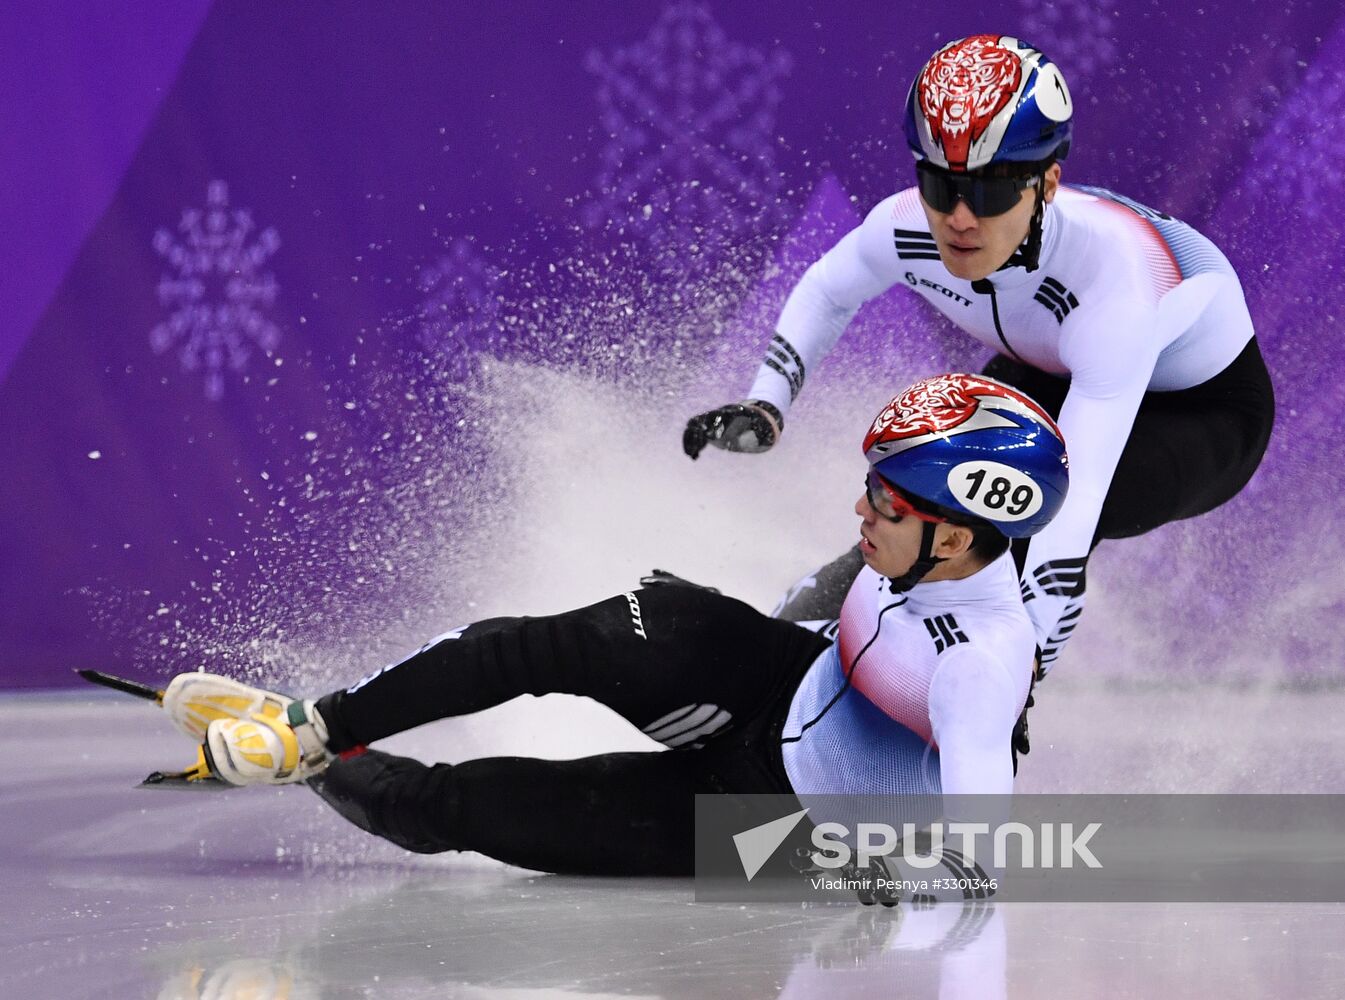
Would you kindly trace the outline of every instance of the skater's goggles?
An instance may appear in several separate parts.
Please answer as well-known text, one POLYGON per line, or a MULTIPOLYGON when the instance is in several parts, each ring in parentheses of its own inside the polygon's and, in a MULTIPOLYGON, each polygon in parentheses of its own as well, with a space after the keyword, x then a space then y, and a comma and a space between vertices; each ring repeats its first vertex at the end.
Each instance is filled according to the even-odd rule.
POLYGON ((883 478, 872 466, 868 472, 865 484, 867 501, 878 515, 893 522, 900 522, 905 516, 912 516, 922 521, 937 524, 946 522, 944 518, 917 509, 906 497, 900 489, 883 478))
POLYGON ((944 214, 951 213, 959 200, 965 202, 972 214, 980 218, 994 217, 1006 213, 1019 203, 1021 192, 1034 186, 1041 177, 1040 170, 1026 175, 1004 176, 988 176, 981 174, 954 174, 924 162, 918 162, 916 166, 918 185, 922 198, 934 211, 944 214))

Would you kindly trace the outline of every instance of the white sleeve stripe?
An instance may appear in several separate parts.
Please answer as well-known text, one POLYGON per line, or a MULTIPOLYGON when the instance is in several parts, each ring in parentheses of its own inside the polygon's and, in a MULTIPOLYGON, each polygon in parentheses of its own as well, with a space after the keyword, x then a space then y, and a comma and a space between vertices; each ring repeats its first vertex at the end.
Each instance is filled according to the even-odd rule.
POLYGON ((731 714, 721 708, 704 723, 688 731, 683 732, 671 737, 666 737, 659 741, 673 748, 684 745, 693 741, 713 735, 726 726, 731 719, 731 714))
POLYGON ((650 737, 661 742, 679 735, 702 724, 711 717, 719 710, 718 706, 711 704, 703 704, 695 707, 689 715, 661 727, 656 728, 650 727, 643 730, 650 737))

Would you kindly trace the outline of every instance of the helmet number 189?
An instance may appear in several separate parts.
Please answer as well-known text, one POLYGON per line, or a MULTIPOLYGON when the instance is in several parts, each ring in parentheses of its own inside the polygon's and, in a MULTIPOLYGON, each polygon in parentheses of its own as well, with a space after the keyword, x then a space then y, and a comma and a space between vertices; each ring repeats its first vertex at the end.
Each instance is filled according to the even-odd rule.
POLYGON ((951 492, 968 511, 992 521, 1015 521, 1030 516, 1041 507, 1042 496, 1035 483, 1022 471, 1000 463, 988 461, 975 461, 960 464, 948 473, 948 486, 951 492))

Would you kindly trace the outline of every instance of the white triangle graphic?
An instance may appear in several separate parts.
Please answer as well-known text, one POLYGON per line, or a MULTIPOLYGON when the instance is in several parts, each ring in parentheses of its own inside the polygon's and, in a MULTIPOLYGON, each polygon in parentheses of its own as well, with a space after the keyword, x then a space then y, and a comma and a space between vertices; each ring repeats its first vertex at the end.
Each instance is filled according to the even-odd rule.
POLYGON ((795 813, 739 833, 733 836, 747 880, 751 881, 774 852, 798 823, 809 812, 806 808, 795 813))

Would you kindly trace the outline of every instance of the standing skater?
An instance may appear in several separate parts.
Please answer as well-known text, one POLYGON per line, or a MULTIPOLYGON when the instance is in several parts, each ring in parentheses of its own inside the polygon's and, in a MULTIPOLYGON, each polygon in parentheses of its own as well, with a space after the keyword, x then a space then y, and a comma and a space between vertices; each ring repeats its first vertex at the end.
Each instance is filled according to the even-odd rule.
MULTIPOLYGON (((917 185, 881 201, 861 224, 811 267, 789 297, 747 400, 698 415, 687 423, 683 448, 694 459, 707 444, 732 451, 761 452, 774 445, 807 375, 838 339, 863 302, 896 285, 905 285, 997 354, 984 372, 1023 391, 1057 417, 1073 458, 1071 496, 1048 529, 1013 546, 1043 672, 1050 667, 1083 613, 1086 561, 1099 539, 1137 536, 1165 523, 1206 513, 1239 493, 1266 450, 1274 415, 1273 394, 1237 276, 1220 250, 1201 234, 1172 217, 1101 188, 1060 186, 1061 166, 1071 142, 1072 101, 1059 69, 1037 49, 1014 37, 978 35, 950 43, 936 52, 917 76, 906 99, 905 134, 915 159, 917 185)), ((853 549, 794 588, 777 614, 794 621, 833 618, 862 559, 853 549)))
POLYGON ((162 702, 180 729, 203 743, 198 772, 238 784, 308 781, 337 810, 363 828, 413 851, 473 850, 527 868, 560 873, 683 875, 693 870, 695 793, 1005 794, 1013 789, 1011 734, 1030 687, 1035 642, 1007 545, 1048 525, 1069 488, 1064 442, 1049 415, 1018 391, 977 375, 946 375, 922 381, 889 402, 863 440, 868 469, 857 512, 863 568, 852 586, 833 642, 791 622, 770 618, 737 601, 691 585, 649 586, 578 610, 547 617, 489 619, 432 641, 413 655, 348 687, 312 700, 294 700, 209 674, 179 674, 162 702), (498 757, 433 766, 371 750, 338 759, 372 742, 439 718, 473 713, 521 696, 556 692, 595 698, 668 749, 560 761, 498 757))

